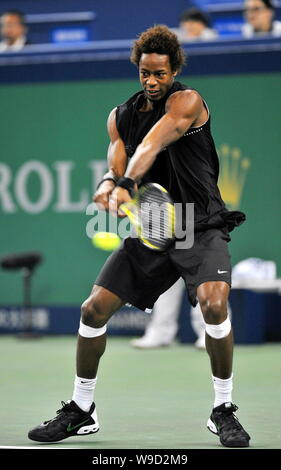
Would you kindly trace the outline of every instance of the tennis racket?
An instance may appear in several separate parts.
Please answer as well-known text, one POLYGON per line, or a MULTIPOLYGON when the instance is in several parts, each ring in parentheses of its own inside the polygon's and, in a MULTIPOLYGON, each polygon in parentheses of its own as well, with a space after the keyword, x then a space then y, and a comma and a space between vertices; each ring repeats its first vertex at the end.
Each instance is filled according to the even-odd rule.
POLYGON ((121 204, 120 208, 128 217, 135 230, 136 235, 145 246, 153 250, 161 251, 165 251, 175 238, 175 210, 173 201, 166 189, 156 183, 149 183, 140 187, 134 198, 130 202, 121 204))

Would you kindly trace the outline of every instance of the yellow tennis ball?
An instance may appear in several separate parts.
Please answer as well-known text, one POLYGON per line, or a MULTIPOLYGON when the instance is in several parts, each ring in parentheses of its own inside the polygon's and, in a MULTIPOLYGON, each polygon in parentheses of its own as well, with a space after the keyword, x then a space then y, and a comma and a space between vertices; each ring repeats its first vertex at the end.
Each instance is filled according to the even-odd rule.
POLYGON ((107 251, 112 251, 116 249, 120 246, 121 242, 121 240, 119 236, 115 233, 107 232, 97 232, 92 238, 91 240, 93 245, 97 248, 107 251))

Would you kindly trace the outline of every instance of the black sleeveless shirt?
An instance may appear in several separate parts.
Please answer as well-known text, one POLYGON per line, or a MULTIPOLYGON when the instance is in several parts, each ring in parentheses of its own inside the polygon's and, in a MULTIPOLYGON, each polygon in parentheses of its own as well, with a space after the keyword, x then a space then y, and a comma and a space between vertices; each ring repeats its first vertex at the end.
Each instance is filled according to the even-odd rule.
MULTIPOLYGON (((230 231, 245 220, 245 214, 237 211, 228 211, 222 199, 217 185, 219 170, 219 160, 211 133, 210 112, 207 120, 202 126, 189 128, 182 137, 158 154, 156 159, 152 166, 142 179, 141 184, 152 182, 158 183, 165 187, 175 202, 188 203, 194 203, 195 231, 204 230, 214 227, 224 228, 230 231)), ((160 100, 153 103, 153 110, 146 112, 140 112, 146 98, 143 91, 136 93, 123 104, 117 107, 116 114, 116 125, 120 136, 124 142, 128 158, 132 157, 137 147, 152 127, 166 112, 165 106, 170 95, 180 90, 193 89, 175 81, 167 94, 160 100)), ((208 111, 207 106, 203 99, 204 105, 208 111)))

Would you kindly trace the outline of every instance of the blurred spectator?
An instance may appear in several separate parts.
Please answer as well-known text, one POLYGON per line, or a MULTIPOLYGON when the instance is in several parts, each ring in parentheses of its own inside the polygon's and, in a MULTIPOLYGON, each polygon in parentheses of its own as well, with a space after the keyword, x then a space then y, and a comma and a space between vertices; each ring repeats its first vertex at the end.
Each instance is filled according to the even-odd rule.
POLYGON ((274 20, 274 6, 272 0, 246 0, 244 3, 244 12, 246 23, 242 27, 242 33, 244 37, 248 38, 253 37, 257 35, 268 34, 275 36, 281 36, 281 21, 274 20))
POLYGON ((175 31, 178 36, 179 41, 182 42, 201 40, 212 40, 216 39, 218 35, 216 31, 211 28, 210 21, 203 11, 199 9, 195 8, 190 8, 182 13, 180 20, 179 28, 175 31))
POLYGON ((241 281, 266 280, 273 280, 277 278, 277 267, 275 262, 270 260, 265 260, 258 258, 248 258, 239 262, 239 263, 235 265, 232 271, 232 277, 233 281, 241 281))
POLYGON ((1 34, 2 40, 0 44, 0 52, 20 51, 28 42, 26 37, 27 29, 23 13, 17 10, 10 10, 3 13, 0 18, 0 22, 1 34))

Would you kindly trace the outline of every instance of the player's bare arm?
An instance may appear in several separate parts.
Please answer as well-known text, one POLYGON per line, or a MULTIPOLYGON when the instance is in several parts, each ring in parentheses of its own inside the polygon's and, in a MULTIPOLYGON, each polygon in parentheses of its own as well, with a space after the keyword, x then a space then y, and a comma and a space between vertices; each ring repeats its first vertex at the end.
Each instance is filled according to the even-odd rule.
MULTIPOLYGON (((153 164, 158 154, 166 147, 181 138, 188 129, 193 126, 200 126, 206 121, 208 116, 201 97, 196 91, 190 90, 186 90, 175 93, 168 99, 166 107, 166 113, 151 129, 137 148, 135 153, 128 165, 125 176, 132 179, 137 182, 143 177, 153 164)), ((118 206, 127 200, 128 191, 118 186, 111 194, 110 203, 110 210, 114 213, 114 207, 118 206)))
POLYGON ((120 177, 124 175, 127 165, 127 156, 124 143, 119 134, 116 125, 116 108, 114 108, 109 115, 107 123, 107 128, 110 140, 107 156, 108 166, 109 171, 103 177, 104 181, 99 186, 93 197, 94 200, 100 209, 109 210, 109 197, 115 187, 115 183, 120 177), (111 178, 113 179, 106 179, 111 178))
POLYGON ((199 125, 200 119, 204 122, 204 116, 202 120, 201 115, 205 115, 205 109, 203 105, 202 99, 196 91, 190 90, 186 90, 175 93, 168 99, 166 107, 166 113, 155 125, 146 136, 137 148, 135 153, 130 162, 126 171, 125 176, 137 181, 140 180, 152 165, 158 155, 163 149, 183 136, 186 131, 193 125, 199 125))

